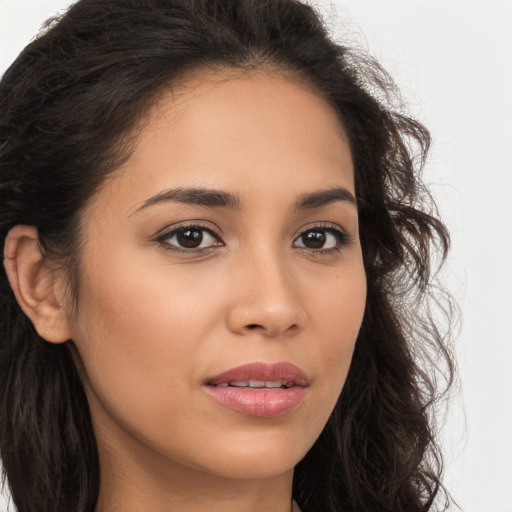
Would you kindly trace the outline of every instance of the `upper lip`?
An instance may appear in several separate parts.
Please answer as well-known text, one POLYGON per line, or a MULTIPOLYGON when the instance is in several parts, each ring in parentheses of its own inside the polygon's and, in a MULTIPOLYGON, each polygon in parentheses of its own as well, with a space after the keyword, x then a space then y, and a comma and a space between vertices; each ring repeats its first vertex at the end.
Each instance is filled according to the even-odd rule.
POLYGON ((215 385, 237 381, 247 381, 251 380, 266 381, 276 381, 281 380, 287 382, 292 382, 296 385, 303 386, 309 386, 309 379, 306 373, 293 364, 286 362, 271 363, 258 362, 247 364, 230 369, 222 373, 207 380, 207 385, 215 385))

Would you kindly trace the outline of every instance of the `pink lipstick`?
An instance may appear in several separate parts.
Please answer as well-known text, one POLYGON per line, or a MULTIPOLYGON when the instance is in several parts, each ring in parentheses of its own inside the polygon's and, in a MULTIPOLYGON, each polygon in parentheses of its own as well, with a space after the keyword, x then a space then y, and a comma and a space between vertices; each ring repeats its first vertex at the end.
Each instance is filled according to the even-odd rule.
POLYGON ((231 369, 208 380, 206 384, 206 389, 213 398, 222 404, 234 410, 251 416, 262 417, 274 417, 282 415, 299 405, 304 398, 309 384, 309 380, 306 374, 293 364, 282 362, 273 364, 263 363, 253 363, 231 369))

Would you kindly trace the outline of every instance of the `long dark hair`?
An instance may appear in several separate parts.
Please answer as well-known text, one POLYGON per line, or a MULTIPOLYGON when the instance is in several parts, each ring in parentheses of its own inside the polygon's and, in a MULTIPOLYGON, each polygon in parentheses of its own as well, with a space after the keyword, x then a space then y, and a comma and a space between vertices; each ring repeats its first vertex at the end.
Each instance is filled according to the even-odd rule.
MULTIPOLYGON (((30 44, 5 74, 0 85, 0 240, 17 224, 36 225, 46 257, 58 259, 71 275, 74 293, 79 295, 80 212, 103 179, 128 157, 137 126, 160 91, 190 70, 210 67, 248 69, 263 66, 292 74, 319 90, 338 113, 348 133, 353 156, 361 238, 368 285, 367 304, 350 371, 338 403, 320 437, 295 470, 293 494, 304 512, 373 511, 413 512, 428 511, 441 493, 442 458, 436 440, 433 407, 453 381, 453 365, 447 342, 449 332, 431 319, 449 319, 449 309, 435 285, 435 273, 449 246, 448 235, 419 176, 431 139, 423 126, 403 113, 391 100, 395 85, 375 61, 334 42, 320 17, 311 6, 291 0, 80 0, 62 17, 48 24, 43 34, 30 44)), ((13 500, 20 512, 93 512, 99 493, 99 461, 87 400, 71 356, 72 340, 58 346, 41 339, 18 305, 2 267, 0 283, 0 451, 13 500)))

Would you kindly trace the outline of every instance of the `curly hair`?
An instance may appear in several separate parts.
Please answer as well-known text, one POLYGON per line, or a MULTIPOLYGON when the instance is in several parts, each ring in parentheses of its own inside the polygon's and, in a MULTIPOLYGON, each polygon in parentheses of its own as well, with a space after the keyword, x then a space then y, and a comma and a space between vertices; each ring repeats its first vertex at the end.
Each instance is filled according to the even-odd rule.
MULTIPOLYGON (((448 250, 449 236, 422 181, 421 172, 430 142, 428 131, 392 101, 397 88, 376 61, 334 41, 319 14, 309 5, 293 0, 79 0, 66 14, 48 24, 45 31, 22 52, 0 82, 0 239, 4 241, 10 228, 18 224, 36 225, 45 256, 60 261, 70 275, 75 295, 79 294, 80 213, 101 182, 129 156, 136 129, 160 91, 192 69, 220 68, 251 69, 265 66, 291 73, 320 91, 336 111, 348 134, 353 160, 362 249, 368 286, 366 308, 347 380, 333 412, 319 438, 294 471, 293 495, 304 512, 373 511, 413 512, 428 511, 440 496, 448 507, 448 498, 441 485, 442 457, 436 438, 434 407, 453 381, 454 365, 448 343, 450 306, 436 286, 436 273, 448 250)), ((86 395, 71 356, 73 341, 57 345, 44 341, 17 304, 3 267, 0 271, 0 437, 0 451, 12 498, 19 512, 93 512, 99 491, 99 458, 86 395)))

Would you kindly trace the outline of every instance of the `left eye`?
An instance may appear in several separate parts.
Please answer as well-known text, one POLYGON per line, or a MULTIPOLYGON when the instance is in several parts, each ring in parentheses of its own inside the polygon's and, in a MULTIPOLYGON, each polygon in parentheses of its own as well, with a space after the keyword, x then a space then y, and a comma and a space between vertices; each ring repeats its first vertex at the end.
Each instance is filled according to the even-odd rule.
POLYGON ((180 249, 201 249, 223 245, 217 237, 211 232, 205 228, 197 226, 189 226, 176 229, 171 232, 164 235, 160 238, 160 241, 180 249))
POLYGON ((317 250, 328 249, 334 249, 341 245, 341 239, 342 233, 337 233, 332 229, 324 229, 314 228, 304 232, 294 241, 294 245, 300 247, 317 250))

